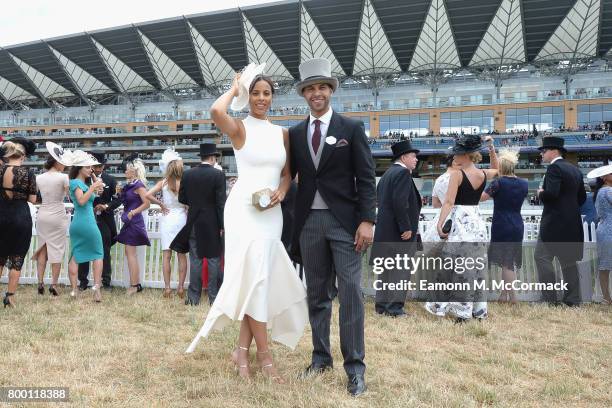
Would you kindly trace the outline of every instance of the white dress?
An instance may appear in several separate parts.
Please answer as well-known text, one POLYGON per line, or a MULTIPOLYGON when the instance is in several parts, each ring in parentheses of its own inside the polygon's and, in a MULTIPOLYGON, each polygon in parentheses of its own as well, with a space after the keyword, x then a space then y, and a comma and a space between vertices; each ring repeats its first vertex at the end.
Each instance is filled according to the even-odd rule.
POLYGON ((178 233, 186 224, 187 214, 185 206, 178 201, 178 196, 170 190, 166 184, 162 188, 162 203, 168 208, 169 212, 168 214, 162 216, 160 222, 160 230, 162 250, 170 250, 170 245, 178 233))
MULTIPOLYGON (((453 220, 452 228, 447 239, 443 241, 436 232, 441 208, 433 219, 429 223, 423 235, 423 242, 428 243, 438 242, 442 249, 447 255, 460 256, 466 256, 464 247, 457 243, 483 243, 488 242, 486 225, 480 214, 478 205, 454 205, 448 217, 453 220), (449 246, 442 245, 444 243, 456 243, 449 246)), ((426 302, 424 306, 427 311, 438 316, 444 316, 448 315, 465 319, 470 319, 474 317, 480 319, 486 318, 488 311, 487 302, 482 300, 475 302, 426 302)), ((446 172, 436 179, 432 193, 444 204, 449 185, 450 174, 446 172)), ((481 253, 484 258, 483 247, 471 250, 470 256, 475 257, 481 253)), ((476 276, 482 275, 482 271, 477 271, 476 276)), ((435 247, 429 244, 430 251, 435 247)), ((481 294, 477 296, 481 298, 485 295, 481 294)), ((486 175, 484 182, 486 184, 486 175)))
POLYGON ((239 150, 234 149, 238 172, 238 178, 226 202, 224 215, 225 245, 224 279, 218 294, 201 329, 186 352, 193 352, 200 338, 207 337, 213 329, 220 330, 232 321, 241 320, 247 315, 259 322, 266 322, 272 339, 294 349, 302 335, 308 320, 308 313, 305 289, 280 239, 283 225, 281 205, 262 211, 257 210, 251 203, 253 193, 266 188, 275 190, 279 187, 281 173, 286 161, 286 152, 283 140, 282 127, 248 116, 243 122, 246 133, 245 145, 239 150))
MULTIPOLYGON (((446 195, 449 185, 450 177, 450 173, 445 172, 435 180, 434 186, 432 190, 432 196, 437 197, 440 202, 444 203, 446 195)), ((424 224, 424 232, 422 236, 423 242, 439 242, 440 238, 437 231, 437 225, 440 213, 440 208, 432 220, 424 224)))

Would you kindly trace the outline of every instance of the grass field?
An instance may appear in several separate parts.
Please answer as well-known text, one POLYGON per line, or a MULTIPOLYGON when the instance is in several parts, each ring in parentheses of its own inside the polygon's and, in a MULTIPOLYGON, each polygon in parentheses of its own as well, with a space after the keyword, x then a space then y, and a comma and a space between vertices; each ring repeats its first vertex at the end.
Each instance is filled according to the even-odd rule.
POLYGON ((90 290, 74 301, 69 300, 67 288, 58 299, 37 295, 35 286, 21 286, 16 297, 17 308, 0 310, 0 357, 1 365, 0 386, 65 386, 70 388, 70 406, 103 407, 375 407, 566 406, 611 407, 612 309, 597 304, 574 309, 523 304, 515 307, 491 303, 489 320, 458 325, 449 320, 434 320, 416 304, 407 305, 410 317, 403 319, 384 318, 374 314, 372 302, 366 304, 366 354, 368 393, 357 399, 349 397, 345 390, 345 378, 339 347, 336 303, 332 323, 332 344, 335 360, 335 370, 309 381, 297 380, 298 373, 309 364, 311 347, 309 328, 295 352, 278 345, 272 346, 279 369, 289 382, 285 386, 267 382, 254 368, 255 378, 249 385, 238 378, 228 358, 237 336, 237 325, 200 342, 195 354, 183 353, 203 321, 209 306, 185 307, 176 297, 170 300, 161 299, 161 291, 150 289, 129 298, 121 288, 104 294, 103 304, 93 304, 90 290))

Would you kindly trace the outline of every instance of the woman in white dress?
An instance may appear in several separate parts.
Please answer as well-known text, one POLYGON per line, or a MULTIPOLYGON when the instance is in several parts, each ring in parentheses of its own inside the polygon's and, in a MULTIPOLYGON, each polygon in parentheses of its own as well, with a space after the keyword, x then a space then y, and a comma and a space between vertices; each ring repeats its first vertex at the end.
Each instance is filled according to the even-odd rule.
MULTIPOLYGON (((164 174, 164 178, 148 191, 146 196, 150 202, 160 205, 162 214, 160 222, 160 229, 162 252, 162 264, 165 288, 163 294, 166 299, 172 296, 172 290, 170 286, 172 251, 170 245, 180 230, 185 226, 187 218, 186 207, 178 201, 178 193, 183 172, 183 162, 181 157, 170 147, 163 154, 159 163, 160 169, 164 174), (162 201, 158 200, 155 195, 162 191, 162 201)), ((178 279, 177 294, 182 300, 184 297, 184 286, 187 270, 187 258, 185 253, 177 253, 178 265, 178 279)))
MULTIPOLYGON (((424 242, 438 242, 442 241, 450 243, 442 248, 442 257, 449 256, 455 257, 467 256, 466 252, 473 258, 480 256, 485 257, 484 245, 476 248, 472 243, 484 243, 488 241, 485 222, 480 215, 478 205, 487 180, 497 176, 497 159, 491 136, 485 139, 489 144, 489 150, 491 158, 491 169, 481 170, 474 165, 482 159, 479 151, 483 145, 479 135, 466 135, 457 141, 453 149, 453 167, 459 167, 449 171, 448 186, 441 201, 442 205, 440 212, 434 219, 423 238, 424 242), (442 228, 449 216, 452 220, 452 227, 450 232, 443 232, 442 228)), ((463 321, 473 318, 483 319, 487 317, 487 302, 483 299, 484 294, 475 291, 465 294, 453 295, 454 302, 428 302, 424 305, 427 311, 437 316, 444 316, 449 315, 463 321), (467 295, 463 300, 460 295, 467 295)), ((464 272, 453 272, 452 281, 467 281, 470 276, 476 280, 483 278, 484 270, 475 268, 468 270, 464 272)))
MULTIPOLYGON (((435 180, 432 192, 432 207, 439 210, 442 206, 443 201, 444 202, 449 183, 451 171, 457 170, 461 169, 459 165, 454 159, 452 154, 447 157, 447 171, 441 175, 435 180)), ((436 227, 440 212, 438 211, 437 213, 431 221, 427 222, 427 226, 422 237, 423 242, 438 242, 440 239, 437 233, 436 227)))
POLYGON ((249 349, 254 337, 257 349, 257 362, 264 376, 278 383, 285 383, 274 366, 268 346, 267 330, 271 330, 271 339, 294 349, 303 333, 308 317, 305 289, 281 241, 282 215, 280 204, 290 186, 288 131, 267 121, 267 113, 270 107, 274 90, 272 80, 258 75, 250 81, 239 81, 240 75, 236 75, 232 88, 218 99, 211 108, 211 115, 217 127, 231 139, 238 170, 238 179, 226 201, 224 216, 225 236, 225 259, 224 282, 201 330, 187 350, 192 353, 200 337, 206 337, 213 329, 220 330, 232 321, 241 320, 238 346, 230 355, 241 377, 249 379, 249 349), (232 98, 241 94, 248 98, 250 114, 243 120, 232 118, 226 113, 232 98), (270 205, 263 210, 257 209, 252 203, 252 194, 265 189, 272 190, 270 205))
POLYGON ((54 296, 58 296, 57 285, 65 252, 67 239, 67 233, 70 221, 65 209, 64 200, 68 194, 69 177, 63 173, 65 166, 50 155, 44 166, 47 171, 37 177, 37 187, 41 195, 42 203, 37 213, 36 226, 38 241, 37 249, 31 258, 37 260, 38 282, 38 291, 39 295, 44 295, 44 284, 43 280, 47 262, 51 264, 52 282, 49 288, 49 293, 54 296))

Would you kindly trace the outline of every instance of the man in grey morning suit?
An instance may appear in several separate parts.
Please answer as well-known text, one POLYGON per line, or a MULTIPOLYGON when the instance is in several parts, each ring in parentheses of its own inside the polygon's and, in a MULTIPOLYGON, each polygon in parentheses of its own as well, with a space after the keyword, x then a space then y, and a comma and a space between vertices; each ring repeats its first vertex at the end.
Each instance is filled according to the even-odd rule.
POLYGON ((355 397, 365 392, 364 308, 361 290, 361 254, 372 242, 375 217, 375 167, 363 127, 356 121, 333 112, 330 106, 330 99, 339 82, 331 76, 331 63, 324 59, 312 59, 300 65, 301 82, 297 86, 297 92, 305 98, 311 110, 310 116, 289 130, 290 142, 290 163, 293 175, 299 174, 291 251, 293 259, 304 266, 306 281, 313 346, 312 363, 304 372, 305 377, 333 368, 329 337, 332 308, 332 278, 334 269, 338 282, 338 296, 340 304, 340 338, 345 370, 348 376, 348 392, 355 397))

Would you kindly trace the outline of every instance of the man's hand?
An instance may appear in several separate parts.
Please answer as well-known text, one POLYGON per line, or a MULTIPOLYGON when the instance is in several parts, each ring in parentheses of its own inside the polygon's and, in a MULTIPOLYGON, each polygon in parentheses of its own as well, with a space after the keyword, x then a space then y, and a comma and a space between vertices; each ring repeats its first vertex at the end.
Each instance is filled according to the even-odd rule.
POLYGON ((372 244, 373 240, 373 223, 367 221, 363 221, 359 226, 356 232, 354 242, 356 252, 361 252, 367 249, 368 246, 372 244))
POLYGON ((105 211, 107 207, 106 205, 102 204, 97 204, 94 209, 96 211, 94 212, 100 213, 105 211))
POLYGON ((401 234, 401 239, 405 241, 410 240, 412 236, 412 232, 413 231, 409 230, 404 232, 401 234))

